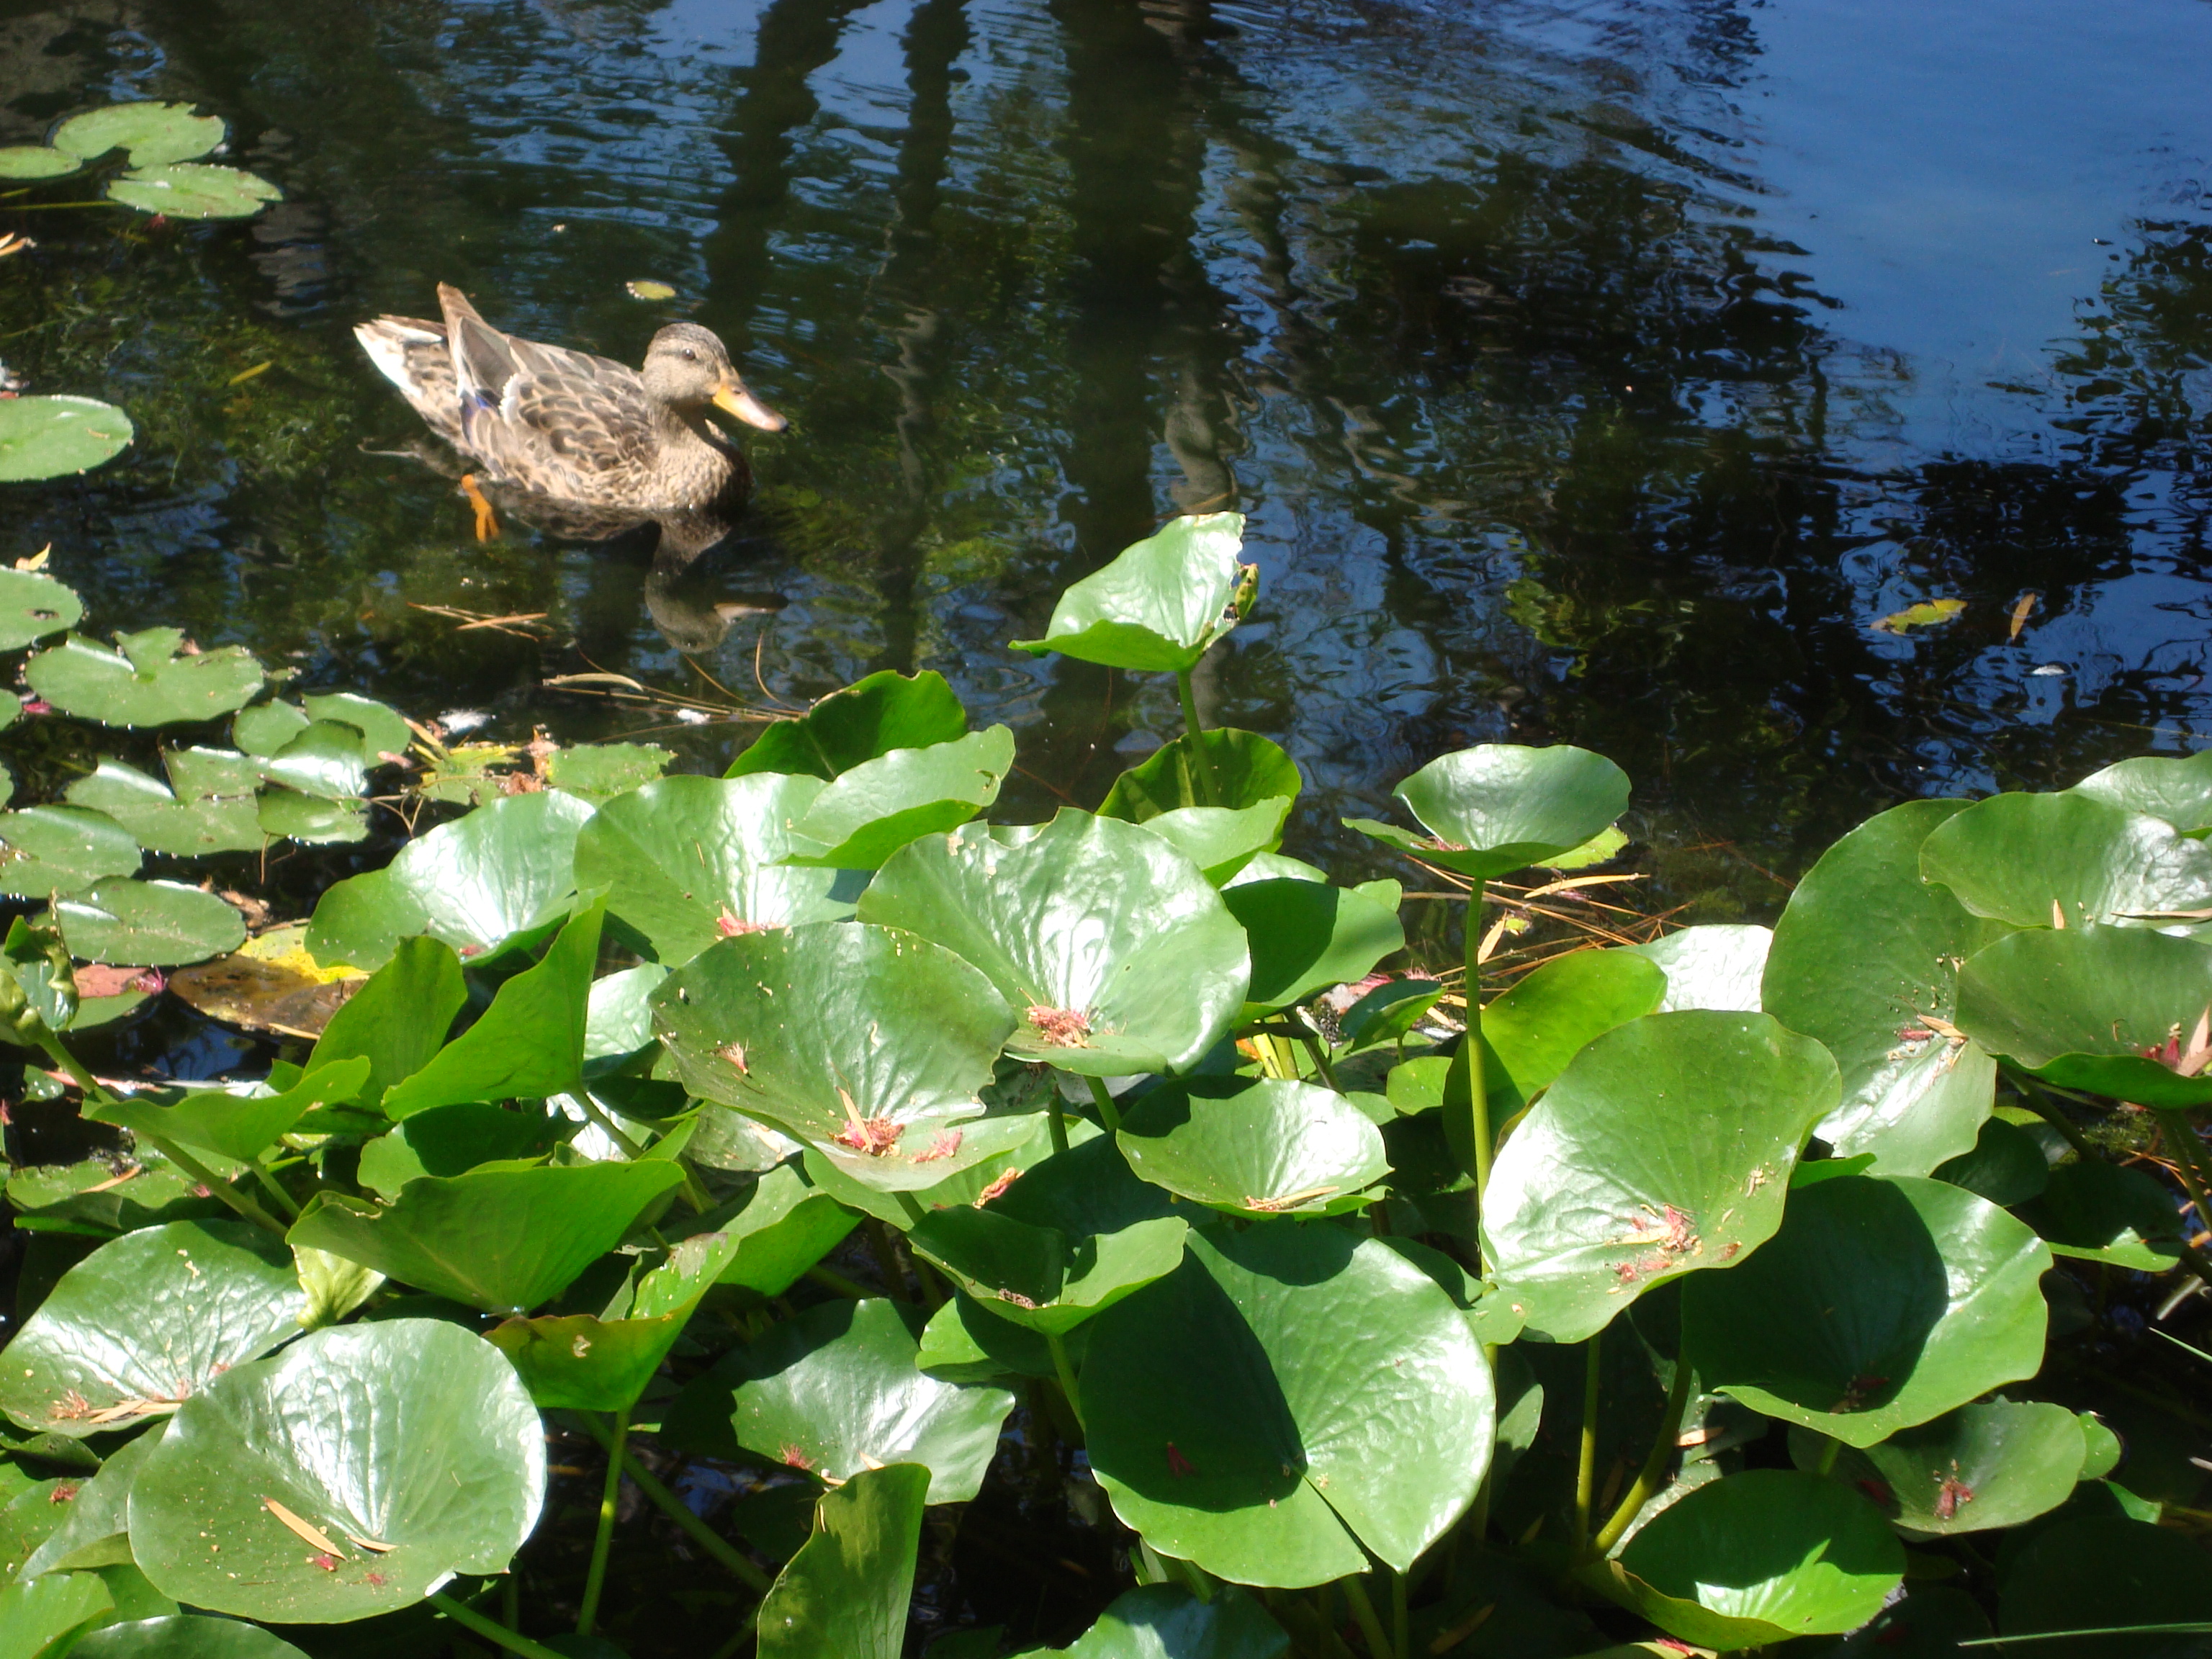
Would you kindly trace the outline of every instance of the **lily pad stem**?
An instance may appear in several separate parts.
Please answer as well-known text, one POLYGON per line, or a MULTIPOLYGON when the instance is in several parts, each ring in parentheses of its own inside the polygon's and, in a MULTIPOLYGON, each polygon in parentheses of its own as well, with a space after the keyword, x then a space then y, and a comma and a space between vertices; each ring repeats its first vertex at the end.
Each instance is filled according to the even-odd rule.
POLYGON ((1056 1097, 1048 1109, 1048 1127, 1051 1146, 1055 1155, 1066 1152, 1069 1149, 1066 1118, 1059 1100, 1056 1097))
POLYGON ((1493 1157, 1482 1036, 1480 983, 1481 915, 1486 882, 1478 878, 1468 892, 1465 921, 1465 1033, 1449 1066, 1445 1083, 1444 1104, 1447 1114, 1456 1109, 1467 1114, 1471 1154, 1469 1172, 1475 1181, 1478 1210, 1487 1182, 1493 1157))
POLYGON ((1662 1417, 1644 1465, 1617 1509, 1590 1544, 1589 1559, 1602 1559, 1610 1553, 1661 1486, 1666 1469, 1674 1453, 1681 1424, 1690 1400, 1693 1371, 1686 1358, 1678 1358, 1662 1417))
POLYGON ((1825 1440, 1814 1471, 1823 1477, 1831 1474, 1839 1457, 1843 1442, 1829 1436, 1825 1440))
MULTIPOLYGON (((765 1595, 770 1587, 770 1577, 690 1508, 678 1496, 643 1466, 624 1443, 618 1452, 622 1469, 646 1498, 670 1517, 705 1552, 759 1595, 765 1595)), ((586 1431, 614 1455, 617 1451, 615 1436, 592 1413, 578 1413, 586 1431)))
POLYGON ((2008 1072, 2007 1075, 2019 1091, 2025 1104, 2052 1126, 2080 1156, 2086 1159, 2098 1155, 2081 1131, 2046 1091, 2034 1080, 2020 1074, 2008 1072))
POLYGON ((619 1503, 619 1490, 629 1429, 629 1413, 627 1408, 615 1413, 597 1528, 575 1630, 580 1638, 593 1635, 619 1503))
POLYGON ((1393 1652, 1376 1610, 1359 1576, 1352 1574, 1341 1580, 1352 1615, 1373 1659, 1389 1659, 1393 1652))
POLYGON ((275 1178, 271 1170, 257 1158, 250 1162, 250 1167, 264 1191, 276 1206, 289 1220, 295 1221, 301 1217, 301 1207, 275 1178))
POLYGON ((1410 1659, 1408 1590, 1408 1575, 1386 1568, 1390 1587, 1394 1659, 1410 1659))
POLYGON ((1067 1355, 1063 1338, 1058 1332, 1046 1331, 1045 1334, 1047 1345, 1054 1366, 1056 1378, 1079 1427, 1082 1423, 1082 1413, 1075 1376, 1067 1355))
POLYGON ((913 1297, 905 1279, 902 1266, 888 1229, 879 1218, 869 1216, 864 1223, 885 1290, 892 1299, 900 1302, 911 1302, 913 1297))
POLYGON ((1598 1442, 1598 1426, 1603 1330, 1593 1334, 1585 1346, 1585 1376, 1574 1502, 1574 1540, 1577 1557, 1586 1553, 1589 1543, 1595 1482, 1598 1442))
POLYGON ((520 1635, 443 1593, 433 1592, 426 1598, 438 1611, 468 1631, 501 1649, 529 1659, 565 1659, 558 1651, 520 1635))
POLYGON ((1094 1075, 1087 1079, 1093 1100, 1099 1111, 1103 1126, 1109 1133, 1117 1133, 1121 1126, 1121 1117, 1111 1094, 1103 1079, 1094 1075))
POLYGON ((1188 738, 1192 750, 1192 769, 1203 805, 1219 806, 1219 793, 1210 757, 1204 748, 1201 733, 1203 730, 1195 702, 1192 669, 1182 669, 1176 672, 1178 692, 1188 738))

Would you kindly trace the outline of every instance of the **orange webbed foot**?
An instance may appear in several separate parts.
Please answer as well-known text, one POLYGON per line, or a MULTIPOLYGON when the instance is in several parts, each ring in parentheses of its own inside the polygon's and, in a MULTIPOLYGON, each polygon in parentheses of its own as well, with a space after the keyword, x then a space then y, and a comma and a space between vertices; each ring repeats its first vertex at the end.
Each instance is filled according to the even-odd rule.
POLYGON ((477 540, 481 543, 497 539, 501 532, 492 505, 480 488, 474 473, 464 474, 459 480, 460 488, 471 504, 475 516, 475 533, 477 540))

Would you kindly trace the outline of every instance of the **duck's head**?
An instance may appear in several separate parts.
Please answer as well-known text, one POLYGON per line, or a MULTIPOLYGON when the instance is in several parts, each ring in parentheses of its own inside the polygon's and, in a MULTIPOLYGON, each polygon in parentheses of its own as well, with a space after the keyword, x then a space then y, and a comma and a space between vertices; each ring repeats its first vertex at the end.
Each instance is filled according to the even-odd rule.
POLYGON ((651 341, 641 374, 648 392, 657 400, 678 409, 701 410, 710 405, 763 431, 780 432, 788 425, 787 419, 764 404, 745 387, 719 337, 696 324, 678 323, 660 329, 651 341))

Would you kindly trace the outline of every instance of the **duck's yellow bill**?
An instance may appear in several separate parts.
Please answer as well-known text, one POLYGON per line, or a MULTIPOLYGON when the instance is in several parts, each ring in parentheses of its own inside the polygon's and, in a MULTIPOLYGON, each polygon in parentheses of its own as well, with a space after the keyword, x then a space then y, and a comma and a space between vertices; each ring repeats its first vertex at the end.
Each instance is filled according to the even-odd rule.
POLYGON ((787 419, 763 404, 739 382, 729 379, 716 390, 712 400, 716 407, 751 426, 769 432, 780 432, 788 426, 787 419))

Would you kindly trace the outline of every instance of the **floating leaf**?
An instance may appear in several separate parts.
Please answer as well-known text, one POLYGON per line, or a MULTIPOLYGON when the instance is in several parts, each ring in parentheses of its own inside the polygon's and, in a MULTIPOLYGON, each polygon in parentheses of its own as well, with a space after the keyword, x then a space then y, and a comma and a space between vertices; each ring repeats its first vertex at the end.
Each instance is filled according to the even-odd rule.
POLYGON ((281 837, 313 844, 350 843, 367 838, 367 808, 362 800, 320 799, 276 785, 263 792, 255 805, 254 822, 264 837, 281 837))
POLYGON ((52 915, 75 955, 87 961, 166 967, 200 962, 236 949, 246 937, 240 911, 217 895, 177 883, 108 880, 80 895, 56 898, 52 915))
POLYGON ((2086 795, 2010 793, 1994 796, 1951 817, 1929 834, 1920 850, 1923 878, 1948 888, 1967 910, 2019 927, 2078 927, 2091 923, 2147 924, 2146 918, 2212 905, 2212 846, 2182 836, 2166 822, 2086 795))
POLYGON ((70 118, 54 131, 52 146, 76 158, 96 159, 116 149, 125 149, 133 167, 154 167, 204 155, 223 143, 227 129, 220 117, 196 115, 190 102, 141 101, 117 104, 70 118))
POLYGON ((1160 839, 1131 825, 1066 809, 1018 847, 976 832, 915 842, 884 866, 860 902, 861 920, 909 929, 957 952, 983 971, 1024 1020, 1006 1046, 1017 1057, 1098 1077, 1188 1068, 1226 1034, 1245 1000, 1249 975, 1244 933, 1197 868, 1160 839))
POLYGON ((1729 1394, 1754 1408, 1862 1448, 1946 1413, 2003 1383, 2035 1375, 2041 1364, 2048 1316, 2037 1280, 2050 1266, 2050 1253, 2023 1223, 1961 1188, 1932 1180, 1844 1176, 1796 1190, 1776 1237, 1730 1273, 1702 1276, 1684 1289, 1683 1349, 1711 1389, 1729 1394))
POLYGON ((66 1273, 7 1347, 8 1364, 0 1367, 0 1411, 33 1430, 79 1438, 167 1413, 222 1373, 297 1334, 304 1301, 288 1251, 261 1228, 231 1221, 178 1221, 112 1239, 66 1273))
POLYGON ((843 1487, 823 1495, 816 1506, 812 1533, 777 1578, 759 1609, 757 1646, 760 1659, 900 1659, 905 1637, 929 1472, 915 1464, 898 1464, 856 1474, 843 1487))
POLYGON ((243 704, 261 688, 264 678, 259 664, 240 646, 180 655, 181 630, 159 628, 118 637, 119 652, 111 652, 76 634, 29 659, 25 673, 34 692, 66 713, 110 726, 147 726, 211 720, 243 704))
POLYGON ((1110 1603, 1085 1633, 1066 1649, 1027 1650, 1023 1659, 1046 1659, 1047 1655, 1064 1655, 1066 1659, 1287 1659, 1291 1648, 1287 1635, 1255 1598, 1231 1586, 1218 1589, 1210 1601, 1202 1601, 1179 1584, 1152 1584, 1125 1592, 1110 1603))
POLYGON ((1218 728, 1199 732, 1196 746, 1188 733, 1168 743, 1139 765, 1120 775, 1099 810, 1099 815, 1142 823, 1170 811, 1211 805, 1226 809, 1251 808, 1274 799, 1295 801, 1302 787, 1298 768, 1279 745, 1255 733, 1234 728, 1218 728), (1212 784, 1212 800, 1197 775, 1193 761, 1201 752, 1212 784))
POLYGON ((1783 1225, 1784 1199, 1798 1154, 1814 1122, 1835 1104, 1836 1068, 1823 1049, 1764 1015, 1696 1011, 1647 1016, 1600 1036, 1580 1052, 1505 1142, 1493 1166, 1481 1217, 1486 1260, 1529 1327, 1561 1343, 1586 1340, 1656 1284, 1701 1269, 1736 1267, 1783 1225))
POLYGON ((228 851, 258 851, 265 841, 251 799, 180 802, 157 780, 118 760, 102 758, 90 775, 76 780, 64 793, 70 804, 103 811, 123 827, 143 848, 173 856, 187 857, 228 851))
POLYGON ((2160 819, 2185 834, 2212 829, 2212 750, 2179 758, 2144 757, 2121 761, 2085 778, 2067 793, 2097 799, 2131 813, 2144 814, 2160 819))
POLYGON ((1630 783, 1620 769, 1601 757, 1568 744, 1540 748, 1487 744, 1442 757, 1406 779, 1394 793, 1429 833, 1423 837, 1374 820, 1345 819, 1345 824, 1428 862, 1477 878, 1497 877, 1575 849, 1604 830, 1627 808, 1630 783))
POLYGON ((1366 1551, 1402 1571, 1466 1510, 1488 1462, 1493 1425, 1490 1375, 1468 1321, 1425 1273, 1378 1240, 1358 1240, 1335 1228, 1274 1220, 1239 1231, 1224 1223, 1192 1233, 1184 1266, 1094 1320, 1079 1386, 1093 1468, 1119 1516, 1156 1549, 1237 1582, 1300 1588, 1365 1570, 1366 1551))
POLYGON ((1667 975, 1667 991, 1656 1012, 1700 1009, 1746 1012, 1761 1012, 1761 981, 1773 938, 1772 930, 1755 925, 1717 924, 1685 927, 1650 943, 1623 948, 1659 965, 1667 975))
POLYGON ((1236 623, 1228 613, 1239 580, 1243 516, 1233 512, 1176 518, 1153 536, 1130 546, 1106 566, 1063 590, 1042 639, 1012 641, 1015 647, 1039 654, 1053 651, 1106 666, 1140 671, 1182 672, 1189 669, 1236 623))
POLYGON ((872 1298, 820 1304, 775 1327, 762 1340, 734 1351, 688 1386, 668 1417, 667 1433, 681 1443, 711 1450, 740 1447, 838 1484, 890 1462, 919 1463, 929 1470, 928 1502, 956 1502, 975 1498, 997 1446, 1000 1426, 1014 1404, 1013 1395, 996 1387, 949 1382, 920 1371, 915 1364, 921 1318, 903 1304, 872 1298))
POLYGON ((724 775, 732 779, 759 773, 811 775, 828 782, 851 769, 896 750, 928 748, 960 740, 969 731, 965 711, 941 674, 928 670, 909 678, 883 670, 823 698, 799 719, 773 723, 738 757, 724 775))
POLYGON ((850 924, 813 924, 726 939, 672 975, 653 997, 656 1024, 687 1088, 806 1141, 854 1179, 885 1192, 927 1188, 1026 1137, 1035 1122, 1022 1115, 987 1118, 979 1091, 992 1078, 994 1059, 1013 1023, 1005 1003, 982 975, 949 951, 894 929, 850 924))
POLYGON ((1374 1200, 1365 1189, 1389 1171, 1381 1135, 1372 1122, 1335 1091, 1291 1081, 1194 1079, 1152 1089, 1131 1109, 1115 1139, 1132 1170, 1148 1182, 1216 1209, 1236 1214, 1336 1213, 1374 1200))
POLYGON ((73 1659, 308 1659, 301 1650, 260 1627, 240 1620, 192 1614, 173 1614, 108 1626, 94 1631, 69 1650, 73 1659))
POLYGON ((82 164, 82 158, 47 146, 39 145, 0 146, 0 179, 34 181, 63 177, 76 171, 82 164))
POLYGON ((1763 1004, 1777 1018, 1823 1043, 1836 1058, 1843 1079, 1843 1104, 1818 1129, 1839 1157, 1872 1152, 1878 1174, 1921 1175, 1971 1147, 1993 1101, 1996 1070, 1988 1054, 1944 1030, 1956 1012, 1958 964, 2006 929, 1968 912, 1946 890, 1921 880, 1920 854, 1931 832, 1969 810, 1960 801, 1909 802, 1866 821, 1829 848, 1798 884, 1778 924, 1763 980, 1763 1004))
POLYGON ((1394 908, 1356 891, 1305 881, 1279 879, 1241 883, 1224 891, 1224 902, 1246 934, 1251 975, 1243 1017, 1301 1002, 1323 988, 1361 979, 1382 959, 1404 947, 1404 933, 1394 908))
POLYGON ((545 761, 545 780, 551 786, 593 802, 602 802, 659 781, 675 754, 658 745, 627 744, 579 744, 556 750, 545 761))
POLYGON ((1256 854, 1272 850, 1279 844, 1284 817, 1292 802, 1279 796, 1249 807, 1231 809, 1200 805, 1175 809, 1143 820, 1144 828, 1167 841, 1198 866, 1209 882, 1218 887, 1242 871, 1256 854))
POLYGON ((0 891, 25 898, 79 891, 106 878, 134 875, 143 862, 137 843, 126 830, 103 812, 74 805, 34 807, 0 815, 0 845, 7 854, 0 862, 0 891))
POLYGON ((1952 620, 1966 608, 1966 601, 1954 598, 1943 598, 1917 603, 1880 618, 1872 624, 1874 630, 1894 634, 1902 634, 1914 629, 1936 626, 1952 620))
POLYGON ((673 286, 664 282, 650 279, 632 280, 625 283, 626 291, 633 297, 642 301, 664 301, 674 298, 677 291, 673 286))
MULTIPOLYGON (((0 568, 0 649, 19 649, 48 635, 75 626, 82 617, 82 602, 75 591, 48 576, 31 572, 0 568)), ((21 713, 21 701, 8 692, 7 717, 0 725, 12 724, 21 713)), ((10 404, 0 403, 1 417, 10 404)), ((0 449, 4 449, 4 437, 0 437, 0 449)))
POLYGON ((1874 1617, 1903 1578, 1905 1552, 1877 1512, 1856 1492, 1816 1476, 1786 1470, 1753 1469, 1724 1477, 1690 1492, 1644 1524, 1614 1562, 1601 1564, 1588 1576, 1594 1584, 1681 1640, 1719 1649, 1750 1648, 1799 1636, 1849 1632, 1874 1617))
POLYGON ((130 444, 135 434, 131 422, 121 409, 91 398, 56 394, 0 398, 0 482, 39 481, 86 472, 113 458, 130 444))
POLYGON ((357 728, 339 721, 319 720, 309 723, 266 758, 260 770, 269 781, 320 800, 351 800, 364 794, 368 760, 364 754, 364 739, 357 728))
MULTIPOLYGON (((1847 1449, 1835 1460, 1834 1476, 1871 1498, 1893 1523, 1911 1534, 1936 1535, 2013 1527, 2056 1508, 2070 1498, 2082 1471, 2087 1450, 2082 1424, 2073 1412, 2052 1403, 2000 1401, 1967 1406, 1863 1449, 1847 1449)), ((1791 1451, 1802 1467, 1819 1457, 1823 1438, 1799 1431, 1791 1438, 1791 1451)))
POLYGON ((495 1348, 459 1326, 440 1321, 398 1320, 313 1331, 273 1358, 233 1369, 188 1401, 138 1474, 131 1504, 132 1551, 155 1585, 192 1606, 281 1623, 331 1623, 362 1619, 411 1605, 455 1571, 499 1573, 535 1526, 545 1478, 543 1424, 512 1369, 495 1348), (315 1552, 270 1506, 278 1504, 342 1548, 315 1552), (355 1540, 389 1547, 369 1552, 355 1540))
POLYGON ((175 218, 225 218, 252 216, 269 203, 283 199, 280 188, 251 172, 222 166, 187 162, 131 170, 111 182, 106 192, 110 199, 140 210, 175 218))
POLYGON ((997 726, 951 742, 918 749, 896 750, 850 769, 815 795, 804 814, 789 826, 793 864, 854 870, 875 869, 909 841, 957 828, 994 802, 1015 753, 1015 739, 1007 726, 997 726))

